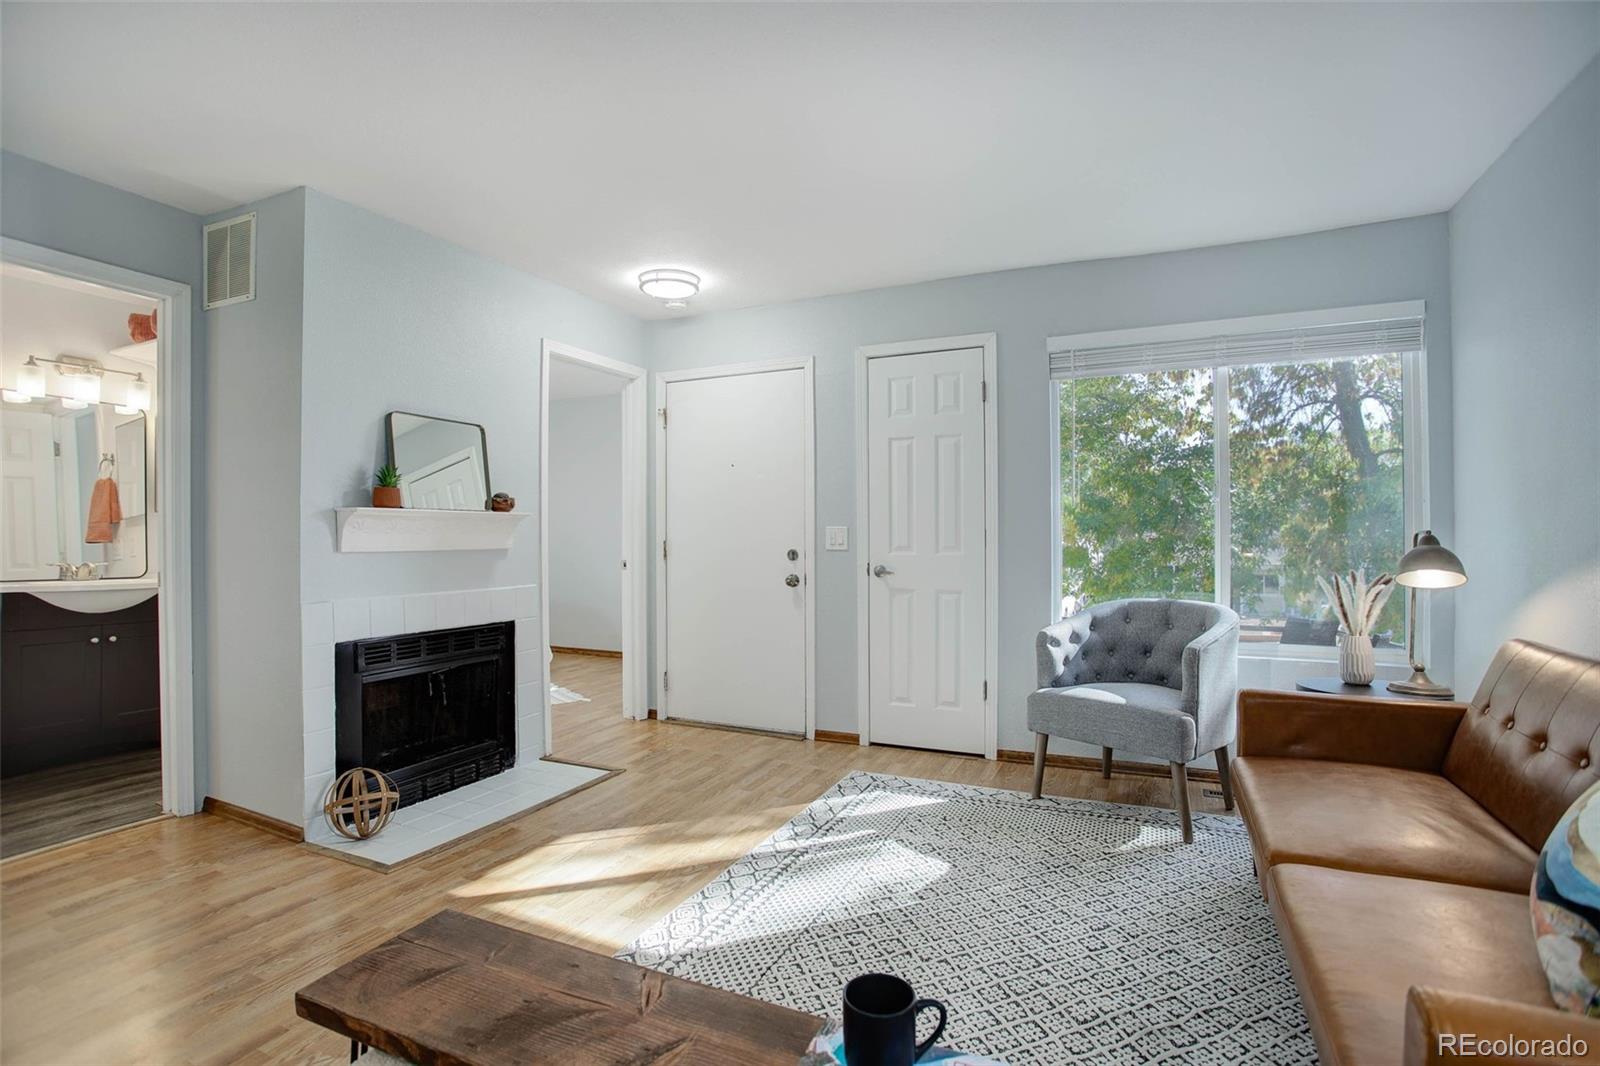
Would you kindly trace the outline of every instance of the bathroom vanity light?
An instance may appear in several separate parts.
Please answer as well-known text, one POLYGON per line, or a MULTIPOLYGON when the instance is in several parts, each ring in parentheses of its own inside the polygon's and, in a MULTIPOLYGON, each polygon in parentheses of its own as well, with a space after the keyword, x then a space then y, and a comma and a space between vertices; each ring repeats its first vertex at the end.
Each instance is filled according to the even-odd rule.
POLYGON ((92 370, 84 370, 67 377, 67 388, 70 399, 84 405, 99 403, 101 398, 101 378, 99 373, 92 370))
POLYGON ((128 383, 126 388, 124 402, 116 407, 117 412, 121 414, 135 414, 149 409, 151 400, 151 391, 149 383, 144 380, 141 374, 128 383))
POLYGON ((29 357, 25 365, 18 370, 15 392, 28 400, 43 398, 46 393, 46 380, 44 368, 37 363, 33 357, 29 357))
POLYGON ((105 375, 112 374, 131 379, 124 390, 122 402, 115 404, 118 413, 131 414, 150 410, 152 390, 142 373, 104 366, 96 360, 64 355, 58 358, 32 357, 19 370, 17 388, 6 392, 6 402, 27 402, 34 399, 57 398, 65 409, 77 410, 102 402, 102 383, 105 375), (49 393, 46 373, 42 364, 55 366, 61 381, 59 393, 49 393))

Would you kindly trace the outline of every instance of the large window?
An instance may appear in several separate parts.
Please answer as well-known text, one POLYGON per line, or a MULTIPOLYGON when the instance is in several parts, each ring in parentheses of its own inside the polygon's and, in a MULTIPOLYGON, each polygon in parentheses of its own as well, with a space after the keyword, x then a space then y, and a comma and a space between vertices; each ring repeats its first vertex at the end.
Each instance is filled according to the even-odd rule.
MULTIPOLYGON (((1063 615, 1095 602, 1136 595, 1227 601, 1242 617, 1241 654, 1277 654, 1280 645, 1311 657, 1333 654, 1337 624, 1317 588, 1316 576, 1364 569, 1368 577, 1395 569, 1417 515, 1415 462, 1408 462, 1406 414, 1421 352, 1419 319, 1196 337, 1193 341, 1115 343, 1117 335, 1098 335, 1082 347, 1051 348, 1060 426, 1059 590, 1063 615)), ((1375 632, 1381 657, 1397 658, 1404 641, 1405 597, 1393 596, 1375 632)))

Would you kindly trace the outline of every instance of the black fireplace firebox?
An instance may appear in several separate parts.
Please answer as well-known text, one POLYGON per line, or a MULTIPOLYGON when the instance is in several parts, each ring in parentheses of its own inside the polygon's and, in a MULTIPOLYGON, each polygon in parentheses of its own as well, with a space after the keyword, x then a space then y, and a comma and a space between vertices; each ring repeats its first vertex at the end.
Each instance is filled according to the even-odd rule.
POLYGON ((514 622, 499 623, 336 644, 336 765, 340 772, 359 766, 381 770, 395 782, 402 807, 485 778, 515 765, 514 622))

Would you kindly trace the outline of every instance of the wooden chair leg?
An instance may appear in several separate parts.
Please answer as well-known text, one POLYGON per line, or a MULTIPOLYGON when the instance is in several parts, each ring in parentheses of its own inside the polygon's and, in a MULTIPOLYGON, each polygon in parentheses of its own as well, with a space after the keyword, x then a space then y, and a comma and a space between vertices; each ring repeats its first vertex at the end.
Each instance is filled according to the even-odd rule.
POLYGON ((1174 761, 1171 765, 1175 806, 1182 824, 1183 843, 1188 844, 1193 843, 1193 830, 1188 791, 1186 764, 1174 761))
POLYGON ((1113 749, 1110 747, 1102 747, 1102 775, 1104 779, 1109 780, 1112 775, 1113 749))
POLYGON ((1048 734, 1039 731, 1036 735, 1036 747, 1034 761, 1034 778, 1032 798, 1037 799, 1041 797, 1045 768, 1045 764, 1048 741, 1048 734))
POLYGON ((1234 801, 1228 752, 1226 744, 1216 750, 1215 754, 1225 809, 1230 811, 1234 809, 1234 801))

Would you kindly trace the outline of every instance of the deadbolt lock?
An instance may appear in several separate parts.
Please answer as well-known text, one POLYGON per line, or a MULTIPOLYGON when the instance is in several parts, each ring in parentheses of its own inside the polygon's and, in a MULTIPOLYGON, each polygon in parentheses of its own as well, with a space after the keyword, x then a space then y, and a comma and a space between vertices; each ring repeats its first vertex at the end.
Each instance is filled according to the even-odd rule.
POLYGON ((791 548, 786 553, 787 559, 792 562, 797 561, 799 557, 799 553, 797 549, 791 548))

